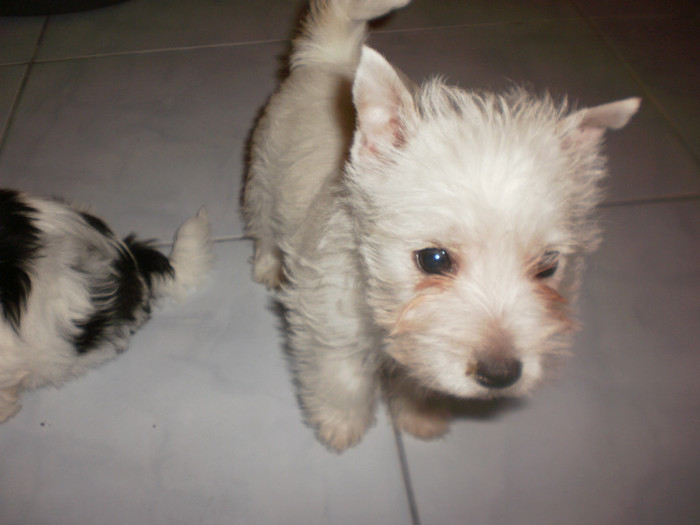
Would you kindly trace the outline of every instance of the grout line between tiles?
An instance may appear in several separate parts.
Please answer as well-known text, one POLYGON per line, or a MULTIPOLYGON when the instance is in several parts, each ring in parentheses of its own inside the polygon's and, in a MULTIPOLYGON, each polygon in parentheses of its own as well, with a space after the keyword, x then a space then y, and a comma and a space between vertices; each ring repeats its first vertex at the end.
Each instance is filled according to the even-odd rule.
MULTIPOLYGON (((147 49, 140 49, 78 55, 37 59, 32 58, 35 63, 40 64, 113 57, 135 55, 142 55, 224 48, 241 47, 272 44, 286 44, 290 42, 288 38, 280 39, 265 39, 234 42, 223 42, 207 44, 199 44, 147 49)), ((460 28, 475 27, 487 25, 502 25, 514 22, 484 22, 480 23, 471 23, 442 26, 429 26, 413 28, 381 29, 373 30, 371 34, 389 34, 460 28)), ((560 20, 544 18, 530 20, 526 22, 536 22, 560 20)))
POLYGON ((392 426, 401 468, 402 477, 404 482, 404 486, 408 502, 412 525, 421 525, 418 511, 410 475, 409 468, 401 433, 393 423, 392 426))
POLYGON ((613 201, 601 204, 599 208, 618 208, 628 206, 650 205, 661 204, 682 203, 687 202, 700 201, 700 194, 685 194, 681 195, 673 195, 661 197, 653 197, 633 199, 629 199, 617 201, 613 201))
MULTIPOLYGON (((280 39, 265 39, 234 42, 223 42, 208 44, 199 44, 147 49, 140 49, 87 54, 81 54, 59 57, 36 59, 34 63, 41 64, 80 60, 136 55, 142 55, 223 48, 241 47, 272 44, 289 44, 289 38, 280 39)), ((537 18, 521 22, 513 21, 481 22, 435 26, 428 26, 409 28, 385 29, 375 29, 371 31, 371 35, 406 33, 465 28, 526 23, 535 23, 571 20, 580 19, 577 17, 570 17, 566 18, 537 18)))
POLYGON ((15 117, 17 108, 18 108, 22 98, 31 72, 45 35, 48 23, 48 17, 45 17, 31 56, 25 65, 24 71, 15 96, 12 102, 8 116, 4 126, 0 131, 0 156, 2 155, 6 142, 8 136, 15 117))
POLYGON ((76 60, 84 60, 125 56, 158 54, 165 53, 172 53, 186 51, 195 51, 199 50, 240 47, 285 43, 285 40, 277 39, 269 39, 267 40, 254 40, 242 42, 236 42, 209 44, 205 44, 185 46, 147 49, 118 51, 92 54, 78 55, 73 55, 65 57, 46 58, 36 60, 36 63, 41 64, 64 62, 76 60))

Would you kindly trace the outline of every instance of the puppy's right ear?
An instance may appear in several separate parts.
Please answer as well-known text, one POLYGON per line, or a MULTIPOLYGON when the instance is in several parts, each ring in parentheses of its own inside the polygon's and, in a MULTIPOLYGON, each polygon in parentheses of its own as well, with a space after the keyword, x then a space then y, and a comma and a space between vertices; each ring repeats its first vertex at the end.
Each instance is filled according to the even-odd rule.
POLYGON ((357 116, 357 124, 352 152, 353 160, 359 161, 382 157, 404 144, 407 137, 409 122, 415 114, 413 98, 402 75, 389 64, 379 53, 364 45, 353 85, 353 100, 357 116))
POLYGON ((600 143, 605 132, 609 129, 619 129, 625 126, 640 107, 641 99, 636 97, 626 99, 581 110, 568 117, 578 123, 573 141, 577 147, 589 151, 600 143))

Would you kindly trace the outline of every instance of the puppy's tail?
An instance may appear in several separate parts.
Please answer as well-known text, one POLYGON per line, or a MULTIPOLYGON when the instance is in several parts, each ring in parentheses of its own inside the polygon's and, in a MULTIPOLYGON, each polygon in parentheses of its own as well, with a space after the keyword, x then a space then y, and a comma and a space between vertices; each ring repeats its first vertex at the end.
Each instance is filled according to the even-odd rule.
POLYGON ((362 45, 366 37, 368 21, 382 16, 393 10, 407 5, 411 0, 312 0, 309 13, 302 26, 301 34, 294 42, 294 50, 291 57, 291 68, 307 65, 320 64, 354 65, 358 62, 362 45))
POLYGON ((131 236, 124 241, 134 257, 140 272, 148 287, 153 301, 165 298, 181 299, 189 292, 199 287, 204 282, 213 264, 213 245, 210 226, 206 210, 202 208, 197 215, 184 223, 177 231, 170 256, 167 258, 149 245, 135 240, 131 236))
POLYGON ((165 294, 176 298, 181 298, 189 291, 197 288, 202 285, 213 265, 213 245, 210 225, 206 209, 202 208, 196 215, 187 221, 178 229, 169 259, 174 271, 174 278, 166 283, 165 294))

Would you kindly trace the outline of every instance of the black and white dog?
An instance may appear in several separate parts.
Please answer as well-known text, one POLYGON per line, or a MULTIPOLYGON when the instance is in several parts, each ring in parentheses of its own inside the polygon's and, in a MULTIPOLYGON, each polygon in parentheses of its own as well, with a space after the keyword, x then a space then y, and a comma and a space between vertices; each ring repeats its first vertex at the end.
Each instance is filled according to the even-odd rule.
POLYGON ((102 220, 88 213, 59 202, 26 195, 13 190, 0 189, 0 423, 20 410, 19 397, 22 391, 46 385, 59 385, 113 358, 127 348, 130 335, 149 318, 154 302, 161 298, 181 296, 202 282, 212 264, 212 244, 209 222, 204 209, 181 226, 177 233, 170 257, 166 257, 146 242, 137 241, 132 235, 121 241, 102 220))

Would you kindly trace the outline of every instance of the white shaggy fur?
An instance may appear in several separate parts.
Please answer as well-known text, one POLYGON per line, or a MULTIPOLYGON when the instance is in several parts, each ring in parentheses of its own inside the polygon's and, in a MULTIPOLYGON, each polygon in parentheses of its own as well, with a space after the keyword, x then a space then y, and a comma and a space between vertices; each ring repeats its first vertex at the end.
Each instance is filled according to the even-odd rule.
POLYGON ((471 398, 523 395, 542 380, 553 358, 566 352, 574 324, 568 311, 579 283, 583 255, 597 247, 600 232, 591 214, 601 197, 598 185, 606 170, 600 147, 605 129, 623 127, 640 106, 637 98, 573 112, 546 96, 538 98, 518 88, 503 94, 466 92, 436 79, 416 87, 374 50, 363 46, 367 20, 405 5, 407 1, 320 0, 313 2, 301 36, 294 42, 290 75, 271 99, 253 135, 250 170, 243 203, 249 232, 255 241, 254 279, 276 289, 289 323, 289 347, 301 403, 307 419, 323 443, 338 452, 356 443, 372 421, 378 390, 382 387, 397 426, 420 437, 430 438, 446 432, 449 413, 431 401, 443 395, 471 398))
POLYGON ((0 290, 6 308, 0 317, 0 423, 20 410, 19 396, 22 391, 48 385, 58 386, 113 358, 126 349, 131 334, 150 316, 151 306, 161 299, 182 296, 187 291, 201 284, 212 264, 212 244, 208 219, 204 209, 180 227, 169 260, 148 245, 131 239, 121 241, 97 218, 65 204, 8 191, 1 202, 0 245, 6 251, 0 255, 0 270, 15 271, 22 264, 25 268, 17 273, 26 276, 26 297, 15 302, 7 298, 13 283, 0 290), (12 248, 10 237, 12 242, 34 246, 34 256, 21 258, 17 264, 7 260, 12 248), (144 269, 134 247, 169 269, 144 269), (19 215, 26 223, 31 236, 16 227, 19 215), (8 302, 14 302, 18 313, 14 319, 9 313, 8 302), (86 339, 88 331, 92 339, 86 339))

